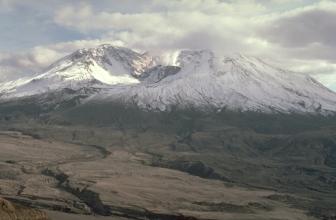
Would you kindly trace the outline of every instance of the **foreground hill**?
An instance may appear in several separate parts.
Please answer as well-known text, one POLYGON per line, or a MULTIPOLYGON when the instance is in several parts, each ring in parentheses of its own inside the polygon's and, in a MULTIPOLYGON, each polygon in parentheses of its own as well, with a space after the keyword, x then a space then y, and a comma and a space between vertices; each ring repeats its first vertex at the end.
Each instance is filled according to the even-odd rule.
POLYGON ((41 211, 35 209, 29 208, 19 205, 14 204, 4 199, 0 198, 0 219, 3 220, 47 220, 49 219, 45 213, 41 211))

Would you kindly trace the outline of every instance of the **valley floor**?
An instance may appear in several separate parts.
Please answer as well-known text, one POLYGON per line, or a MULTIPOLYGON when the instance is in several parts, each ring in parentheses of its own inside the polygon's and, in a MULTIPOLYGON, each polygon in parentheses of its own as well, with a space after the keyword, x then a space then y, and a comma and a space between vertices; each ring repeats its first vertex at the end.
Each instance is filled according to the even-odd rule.
POLYGON ((275 219, 292 220, 306 220, 315 218, 307 215, 307 211, 295 208, 286 203, 270 198, 285 196, 272 190, 264 190, 240 186, 220 180, 202 178, 180 171, 151 165, 153 155, 149 152, 137 150, 131 145, 122 147, 118 141, 108 143, 110 147, 105 148, 98 146, 73 142, 67 143, 51 138, 43 138, 14 131, 2 131, 0 135, 0 195, 14 202, 48 210, 47 212, 52 219, 81 219, 121 220, 126 218, 133 219, 163 219, 196 220, 200 219, 265 220, 275 219), (92 215, 101 216, 110 216, 108 217, 92 217, 92 215), (63 214, 65 212, 74 214, 63 214))

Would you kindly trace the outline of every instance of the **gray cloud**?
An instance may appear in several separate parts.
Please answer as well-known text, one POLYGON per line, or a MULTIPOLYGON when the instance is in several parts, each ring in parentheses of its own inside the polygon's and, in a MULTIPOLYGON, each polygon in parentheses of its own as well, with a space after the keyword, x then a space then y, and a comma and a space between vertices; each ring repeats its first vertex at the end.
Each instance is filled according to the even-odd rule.
POLYGON ((324 59, 332 62, 336 62, 336 55, 334 52, 336 48, 336 3, 329 1, 320 1, 322 2, 280 14, 267 17, 260 22, 256 32, 258 37, 264 39, 275 47, 280 49, 281 55, 293 58, 298 58, 310 60, 319 60, 324 59))
POLYGON ((320 44, 335 47, 336 45, 336 7, 334 11, 330 10, 325 10, 317 8, 308 11, 304 11, 300 13, 293 16, 285 17, 281 17, 261 29, 261 35, 268 40, 286 47, 303 47, 308 46, 312 44, 320 44))

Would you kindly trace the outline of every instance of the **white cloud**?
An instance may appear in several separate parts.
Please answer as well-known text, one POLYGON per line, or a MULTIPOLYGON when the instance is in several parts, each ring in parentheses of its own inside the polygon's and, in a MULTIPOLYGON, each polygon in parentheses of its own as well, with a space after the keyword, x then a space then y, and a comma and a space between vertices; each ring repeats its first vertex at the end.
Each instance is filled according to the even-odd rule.
MULTIPOLYGON (((68 30, 77 31, 84 35, 98 40, 73 41, 44 46, 38 46, 29 51, 11 55, 5 59, 0 57, 0 66, 6 65, 7 70, 11 70, 16 67, 23 71, 38 71, 60 57, 82 47, 92 47, 104 42, 116 42, 132 48, 153 51, 187 48, 196 49, 202 48, 211 49, 224 54, 239 52, 279 60, 283 66, 306 72, 313 72, 320 71, 320 75, 316 74, 314 76, 328 75, 328 79, 336 74, 332 71, 326 72, 325 67, 334 69, 336 43, 334 39, 336 27, 336 3, 328 0, 319 1, 307 0, 205 0, 131 0, 123 1, 107 0, 96 1, 90 0, 80 1, 57 1, 51 0, 55 6, 52 20, 55 24, 68 30), (320 66, 325 63, 324 69, 320 66)), ((0 0, 0 6, 18 4, 27 1, 16 1, 0 0)), ((26 0, 30 2, 39 2, 36 0, 26 0)))
POLYGON ((229 52, 246 49, 251 49, 249 43, 243 39, 252 34, 251 29, 254 25, 246 15, 254 15, 266 9, 253 1, 238 1, 234 3, 228 3, 211 0, 207 1, 201 0, 188 1, 186 0, 178 1, 174 0, 172 1, 153 1, 146 12, 138 13, 125 13, 102 11, 96 11, 88 4, 83 4, 79 8, 72 5, 61 8, 55 15, 54 21, 58 24, 70 28, 76 29, 84 33, 95 31, 102 31, 104 37, 122 41, 128 46, 151 50, 162 49, 191 48, 203 48, 216 49, 229 52))
POLYGON ((0 53, 0 80, 10 80, 19 77, 36 73, 38 73, 51 64, 57 60, 79 49, 84 48, 88 48, 95 47, 102 44, 106 43, 110 43, 116 45, 122 46, 122 43, 120 42, 105 40, 80 40, 76 41, 73 41, 44 46, 38 46, 26 51, 18 53, 0 53))
MULTIPOLYGON (((323 58, 329 59, 332 54, 331 50, 325 50, 325 46, 311 43, 334 43, 335 21, 334 16, 327 13, 333 13, 333 7, 336 11, 336 3, 325 1, 281 12, 274 12, 271 8, 264 6, 272 4, 276 5, 282 2, 274 0, 267 4, 261 4, 262 0, 239 0, 233 1, 205 0, 173 0, 169 1, 153 0, 148 2, 147 9, 139 13, 123 13, 107 10, 96 10, 91 4, 85 3, 79 5, 70 5, 60 8, 55 14, 54 20, 57 24, 86 33, 97 31, 102 32, 102 38, 112 39, 122 41, 128 46, 151 50, 164 49, 191 48, 205 48, 217 50, 223 53, 239 52, 257 55, 266 56, 274 54, 293 57, 298 56, 302 58, 312 59, 323 58), (292 49, 297 47, 302 47, 296 51, 292 49), (320 51, 314 55, 313 51, 320 51)), ((304 1, 295 0, 296 4, 304 1)), ((287 2, 282 1, 283 5, 287 2)))

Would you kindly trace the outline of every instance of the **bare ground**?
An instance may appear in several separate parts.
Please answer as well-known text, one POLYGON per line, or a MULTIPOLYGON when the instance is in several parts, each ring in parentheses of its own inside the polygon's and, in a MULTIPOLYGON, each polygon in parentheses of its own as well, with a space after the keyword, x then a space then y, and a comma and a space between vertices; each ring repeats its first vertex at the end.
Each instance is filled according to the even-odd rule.
POLYGON ((290 207, 284 203, 268 199, 268 197, 279 193, 263 190, 254 190, 227 184, 222 181, 205 179, 174 170, 146 165, 150 155, 132 150, 114 148, 109 151, 95 146, 90 146, 38 139, 16 132, 0 132, 0 195, 18 203, 49 210, 48 215, 54 219, 155 219, 216 219, 249 220, 256 219, 260 220, 267 219, 307 220, 315 218, 307 216, 304 211, 290 207))

